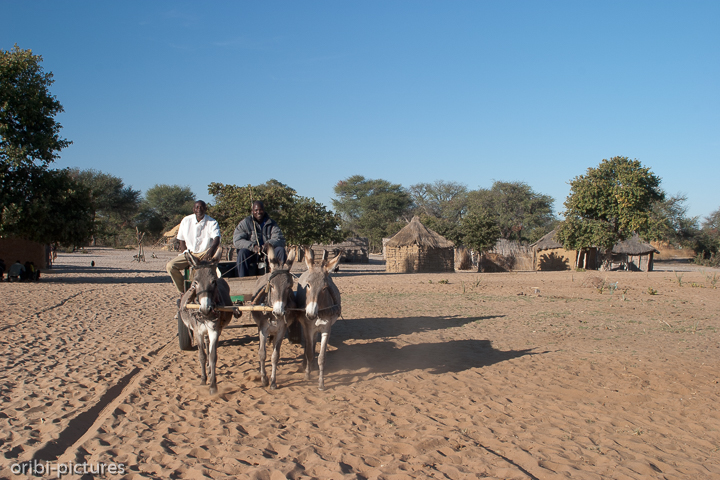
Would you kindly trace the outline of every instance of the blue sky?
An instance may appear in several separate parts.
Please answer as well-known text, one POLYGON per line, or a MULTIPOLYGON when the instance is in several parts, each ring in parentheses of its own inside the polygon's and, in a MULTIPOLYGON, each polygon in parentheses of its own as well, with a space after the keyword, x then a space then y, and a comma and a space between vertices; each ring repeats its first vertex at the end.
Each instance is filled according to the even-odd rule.
POLYGON ((53 92, 66 109, 59 117, 63 136, 74 142, 54 166, 92 168, 121 177, 126 184, 143 192, 158 183, 188 185, 199 198, 211 200, 206 187, 212 182, 241 185, 262 183, 273 177, 332 209, 333 185, 355 173, 407 186, 438 180, 462 182, 471 189, 489 188, 494 180, 527 182, 535 191, 555 197, 555 209, 561 212, 571 179, 612 156, 636 158, 662 178, 665 192, 687 194, 690 215, 705 216, 720 207, 720 27, 720 2, 608 1, 309 1, 227 2, 137 1, 0 1, 0 48, 7 50, 16 44, 44 57, 43 68, 54 73, 53 92))

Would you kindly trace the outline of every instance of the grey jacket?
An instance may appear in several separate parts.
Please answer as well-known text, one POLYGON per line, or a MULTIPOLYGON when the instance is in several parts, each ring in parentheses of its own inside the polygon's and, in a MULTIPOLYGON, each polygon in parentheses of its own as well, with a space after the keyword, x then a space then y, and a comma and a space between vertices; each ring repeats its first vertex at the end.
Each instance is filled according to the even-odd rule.
MULTIPOLYGON (((247 249, 252 250, 253 246, 257 244, 257 234, 260 230, 260 225, 255 221, 251 215, 241 220, 234 231, 233 238, 233 245, 238 249, 247 249)), ((261 236, 263 243, 267 243, 275 247, 285 247, 285 239, 277 223, 268 217, 267 218, 261 232, 261 236)))

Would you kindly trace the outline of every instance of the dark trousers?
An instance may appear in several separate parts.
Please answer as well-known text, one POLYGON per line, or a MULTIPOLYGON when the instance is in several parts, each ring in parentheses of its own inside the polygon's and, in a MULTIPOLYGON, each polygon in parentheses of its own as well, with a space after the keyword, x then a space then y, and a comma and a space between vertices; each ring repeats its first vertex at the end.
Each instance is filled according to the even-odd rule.
MULTIPOLYGON (((259 274, 258 269, 258 254, 254 254, 252 250, 242 248, 237 250, 237 258, 236 262, 239 277, 255 276, 259 274)), ((281 266, 286 262, 286 253, 284 247, 275 247, 274 250, 275 256, 281 266)), ((269 269, 266 268, 264 273, 268 273, 269 269)))

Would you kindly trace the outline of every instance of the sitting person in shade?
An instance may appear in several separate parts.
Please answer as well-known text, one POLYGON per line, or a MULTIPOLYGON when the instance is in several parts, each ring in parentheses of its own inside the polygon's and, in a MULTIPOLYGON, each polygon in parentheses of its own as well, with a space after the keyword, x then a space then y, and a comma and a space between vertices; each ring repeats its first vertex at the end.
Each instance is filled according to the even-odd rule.
POLYGON ((12 265, 11 265, 8 271, 8 281, 11 281, 15 280, 19 281, 24 278, 25 274, 25 268, 23 264, 18 260, 12 265))
POLYGON ((184 270, 190 266, 184 254, 186 250, 199 260, 210 260, 219 246, 221 234, 218 222, 206 214, 207 206, 204 201, 199 200, 194 203, 193 214, 184 217, 180 224, 177 236, 180 246, 181 253, 167 263, 166 269, 181 297, 184 292, 184 270))
POLYGON ((265 211, 263 202, 258 200, 252 203, 252 214, 243 219, 234 230, 233 243, 237 251, 237 268, 239 277, 258 275, 258 259, 265 248, 273 248, 280 265, 284 264, 286 260, 285 239, 277 223, 270 218, 265 211))

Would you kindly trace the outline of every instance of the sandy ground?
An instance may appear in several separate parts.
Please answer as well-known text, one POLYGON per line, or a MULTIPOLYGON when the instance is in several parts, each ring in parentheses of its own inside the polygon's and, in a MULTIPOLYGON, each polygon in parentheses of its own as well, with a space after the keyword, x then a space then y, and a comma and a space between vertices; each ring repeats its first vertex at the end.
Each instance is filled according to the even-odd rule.
POLYGON ((2 283, 0 444, 4 453, 0 478, 16 478, 20 462, 35 461, 53 469, 74 462, 85 468, 118 468, 105 478, 315 478, 400 479, 404 478, 593 479, 720 479, 720 342, 720 291, 713 287, 720 271, 677 264, 657 264, 655 273, 598 272, 399 274, 385 274, 378 259, 367 266, 344 265, 335 278, 342 293, 343 317, 334 327, 327 360, 326 391, 320 391, 300 373, 300 347, 284 342, 276 392, 261 387, 257 372, 257 332, 239 327, 224 331, 219 347, 218 394, 212 396, 199 383, 198 353, 179 351, 174 313, 175 293, 163 267, 172 254, 161 252, 144 263, 132 262, 133 252, 95 249, 86 254, 63 254, 38 283, 2 283))

